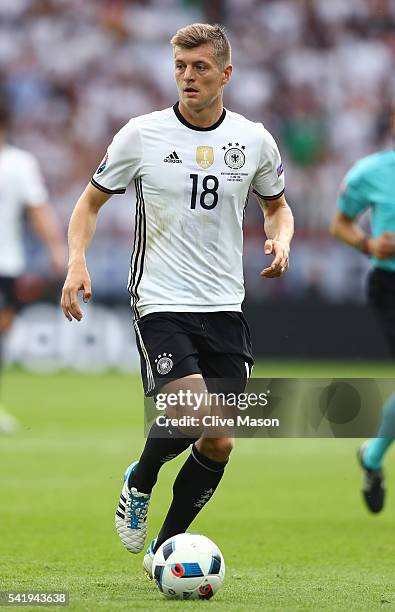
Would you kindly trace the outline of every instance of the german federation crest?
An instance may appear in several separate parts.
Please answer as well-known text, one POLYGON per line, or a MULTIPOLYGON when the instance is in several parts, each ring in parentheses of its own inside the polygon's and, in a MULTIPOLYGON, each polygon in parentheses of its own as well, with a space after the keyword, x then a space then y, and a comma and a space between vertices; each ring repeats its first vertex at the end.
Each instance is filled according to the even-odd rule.
POLYGON ((158 373, 162 375, 165 375, 169 373, 173 366, 172 354, 168 354, 164 353, 163 354, 159 354, 157 359, 155 359, 155 361, 158 373))
POLYGON ((237 170, 243 167, 246 160, 244 152, 245 147, 244 145, 240 146, 238 142, 234 147, 233 143, 228 143, 228 147, 224 146, 222 150, 225 150, 224 159, 226 165, 232 169, 237 170))
POLYGON ((214 152, 213 147, 209 146, 198 146, 196 153, 196 160, 199 166, 200 166, 205 170, 209 168, 214 162, 214 152))

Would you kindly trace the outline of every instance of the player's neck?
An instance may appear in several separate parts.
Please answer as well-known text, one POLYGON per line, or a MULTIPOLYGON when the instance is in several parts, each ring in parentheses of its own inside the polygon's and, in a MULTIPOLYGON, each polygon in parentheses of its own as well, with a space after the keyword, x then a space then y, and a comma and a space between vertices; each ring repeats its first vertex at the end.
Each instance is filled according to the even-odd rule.
POLYGON ((188 108, 180 101, 178 106, 180 114, 182 115, 187 122, 197 127, 206 128, 213 126, 220 118, 223 112, 223 104, 222 99, 217 99, 213 105, 204 109, 194 111, 188 108))

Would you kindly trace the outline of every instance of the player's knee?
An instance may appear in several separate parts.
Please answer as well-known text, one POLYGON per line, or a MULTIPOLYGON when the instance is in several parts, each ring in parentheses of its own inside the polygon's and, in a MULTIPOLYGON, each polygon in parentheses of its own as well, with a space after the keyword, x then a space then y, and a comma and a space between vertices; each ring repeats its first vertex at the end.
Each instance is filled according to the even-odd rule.
POLYGON ((234 446, 234 442, 233 438, 223 437, 225 438, 203 438, 199 440, 197 444, 198 450, 211 459, 215 461, 226 461, 231 453, 234 446))

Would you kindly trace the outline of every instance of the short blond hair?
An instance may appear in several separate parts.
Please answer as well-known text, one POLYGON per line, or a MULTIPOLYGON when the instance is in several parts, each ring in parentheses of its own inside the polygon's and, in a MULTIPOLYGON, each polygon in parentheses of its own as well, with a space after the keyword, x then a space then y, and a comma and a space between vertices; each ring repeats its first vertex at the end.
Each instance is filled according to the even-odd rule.
POLYGON ((179 29, 170 41, 173 48, 178 47, 188 49, 198 47, 202 45, 208 44, 212 45, 217 62, 222 69, 229 65, 231 61, 231 46, 226 34, 224 27, 217 24, 213 25, 200 23, 195 23, 179 29))

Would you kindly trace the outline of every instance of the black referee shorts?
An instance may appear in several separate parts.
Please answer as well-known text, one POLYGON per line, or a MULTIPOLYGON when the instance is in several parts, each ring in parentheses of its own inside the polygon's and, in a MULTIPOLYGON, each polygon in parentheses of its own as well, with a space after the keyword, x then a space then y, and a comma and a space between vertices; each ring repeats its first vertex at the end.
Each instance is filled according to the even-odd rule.
POLYGON ((395 272, 375 268, 369 273, 368 280, 368 303, 373 310, 378 319, 385 336, 388 342, 392 356, 395 357, 395 272))
POLYGON ((134 322, 136 338, 141 360, 141 370, 145 395, 150 396, 155 395, 164 384, 187 375, 200 373, 205 380, 208 390, 212 393, 242 393, 253 366, 252 349, 248 325, 242 312, 223 312, 194 313, 180 312, 162 312, 149 314, 134 322))

